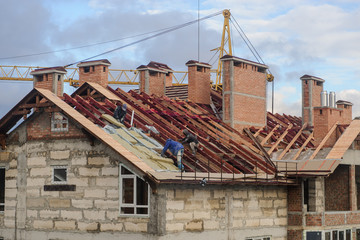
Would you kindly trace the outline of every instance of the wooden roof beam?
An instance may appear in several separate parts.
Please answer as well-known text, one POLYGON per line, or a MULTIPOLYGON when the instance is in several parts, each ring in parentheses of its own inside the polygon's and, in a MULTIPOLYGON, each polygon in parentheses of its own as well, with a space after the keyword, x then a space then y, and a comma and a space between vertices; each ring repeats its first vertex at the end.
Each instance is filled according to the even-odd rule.
POLYGON ((276 143, 274 144, 273 145, 268 151, 267 153, 270 155, 279 144, 287 134, 288 132, 293 126, 294 125, 290 124, 280 137, 278 139, 276 143))
POLYGON ((282 152, 279 156, 278 159, 279 160, 281 160, 286 153, 291 147, 299 137, 300 137, 303 130, 307 125, 307 123, 304 123, 302 127, 295 136, 292 140, 282 152))

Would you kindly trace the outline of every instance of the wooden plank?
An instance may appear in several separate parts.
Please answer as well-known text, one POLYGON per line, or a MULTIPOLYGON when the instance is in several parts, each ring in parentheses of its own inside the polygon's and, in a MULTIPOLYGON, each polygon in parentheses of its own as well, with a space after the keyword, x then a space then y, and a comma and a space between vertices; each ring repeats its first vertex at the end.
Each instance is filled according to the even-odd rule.
POLYGON ((360 120, 353 120, 350 124, 346 129, 344 133, 342 134, 326 157, 326 159, 338 159, 342 158, 345 153, 356 138, 360 132, 360 120))
POLYGON ((269 149, 267 153, 270 155, 273 151, 279 144, 287 134, 290 129, 291 129, 293 125, 291 124, 290 124, 280 137, 278 139, 276 143, 274 144, 273 145, 270 150, 269 149))
POLYGON ((292 160, 296 160, 301 153, 302 151, 313 138, 313 133, 311 133, 303 144, 298 150, 296 154, 293 158, 292 160))
POLYGON ((306 127, 307 123, 305 122, 302 127, 292 140, 283 151, 280 155, 279 154, 278 160, 281 160, 286 153, 291 147, 295 142, 301 134, 303 129, 306 127))
POLYGON ((266 126, 261 127, 254 135, 254 137, 257 137, 260 133, 265 127, 266 126))
POLYGON ((271 138, 274 133, 280 126, 281 125, 277 124, 266 137, 262 140, 260 144, 262 145, 260 146, 264 146, 265 143, 271 138))
POLYGON ((330 137, 332 134, 336 129, 338 122, 336 122, 329 131, 325 137, 324 137, 319 145, 310 157, 309 160, 314 159, 317 154, 326 142, 330 137))

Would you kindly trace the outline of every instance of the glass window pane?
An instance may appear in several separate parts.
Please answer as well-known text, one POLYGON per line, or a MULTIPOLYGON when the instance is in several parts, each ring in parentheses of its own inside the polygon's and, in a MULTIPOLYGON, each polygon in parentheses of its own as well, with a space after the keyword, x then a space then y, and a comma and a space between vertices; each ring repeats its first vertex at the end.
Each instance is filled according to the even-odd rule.
POLYGON ((356 240, 360 240, 360 229, 356 229, 356 240))
POLYGON ((124 167, 121 167, 121 174, 124 175, 133 175, 133 173, 129 171, 129 170, 124 167))
POLYGON ((351 229, 347 229, 346 232, 346 240, 351 240, 351 229))
POLYGON ((339 231, 339 240, 345 240, 344 237, 344 231, 339 231))
POLYGON ((66 182, 67 180, 67 169, 65 168, 54 168, 54 177, 53 181, 56 182, 66 182))
POLYGON ((128 208, 122 207, 121 210, 121 214, 134 214, 134 208, 126 207, 128 208))
POLYGON ((145 182, 141 179, 137 177, 137 205, 148 205, 148 187, 146 182, 145 182))
POLYGON ((330 232, 325 232, 325 240, 331 240, 331 237, 330 239, 331 235, 330 232))
POLYGON ((335 231, 332 231, 332 234, 333 238, 331 239, 335 240, 338 240, 338 234, 337 230, 333 230, 335 231))
POLYGON ((136 214, 148 214, 148 209, 146 208, 136 208, 136 214))
POLYGON ((123 187, 122 192, 122 203, 135 203, 133 202, 134 198, 134 180, 132 179, 123 179, 122 186, 123 187))

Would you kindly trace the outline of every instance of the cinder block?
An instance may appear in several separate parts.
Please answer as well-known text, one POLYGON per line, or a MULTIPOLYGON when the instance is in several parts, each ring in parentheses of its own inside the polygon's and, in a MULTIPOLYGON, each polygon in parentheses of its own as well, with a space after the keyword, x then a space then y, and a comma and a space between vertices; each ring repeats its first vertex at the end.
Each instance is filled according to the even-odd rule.
POLYGON ((202 222, 204 223, 203 224, 204 230, 218 230, 219 228, 219 223, 218 221, 210 220, 206 220, 202 222))
POLYGON ((219 209, 220 207, 220 201, 217 199, 210 199, 206 201, 204 201, 204 209, 219 209))
POLYGON ((84 217, 85 219, 90 220, 94 220, 98 221, 105 220, 105 211, 101 210, 100 211, 94 210, 85 210, 83 211, 84 217))
POLYGON ((276 198, 278 197, 277 190, 275 189, 273 190, 265 190, 264 193, 264 197, 267 198, 276 198))
POLYGON ((85 189, 84 193, 84 197, 87 198, 97 198, 104 199, 105 197, 105 190, 103 189, 85 189))
POLYGON ((76 229, 76 222, 73 220, 69 220, 71 221, 54 221, 55 225, 55 229, 62 230, 72 230, 76 229))
POLYGON ((194 199, 200 199, 205 200, 210 198, 211 197, 210 194, 211 192, 207 190, 201 190, 195 189, 194 192, 194 199))
POLYGON ((96 186, 111 187, 118 187, 119 183, 119 181, 118 177, 105 177, 101 178, 96 178, 96 186))
POLYGON ((78 229, 81 231, 97 231, 100 226, 101 225, 97 222, 90 222, 92 223, 84 222, 78 222, 78 229))
POLYGON ((193 190, 191 189, 176 189, 175 192, 175 198, 178 199, 189 199, 193 197, 193 190))
POLYGON ((88 177, 99 176, 100 169, 99 168, 95 168, 79 167, 79 175, 82 176, 88 177))
POLYGON ((174 219, 174 213, 170 212, 166 212, 166 221, 170 221, 174 219))
POLYGON ((27 208, 36 208, 41 207, 39 208, 44 208, 46 203, 45 199, 41 198, 27 198, 26 200, 26 204, 27 208))
POLYGON ((106 189, 106 195, 107 199, 118 199, 119 197, 119 192, 116 188, 116 190, 112 189, 108 189, 107 191, 106 189))
POLYGON ((30 176, 32 177, 41 176, 46 177, 50 177, 52 175, 52 171, 50 167, 37 167, 35 168, 31 168, 30 171, 30 176))
POLYGON ((282 208, 286 208, 287 206, 287 199, 282 199, 280 200, 274 200, 274 207, 282 208))
POLYGON ((118 209, 119 207, 119 201, 117 200, 118 201, 112 200, 95 200, 94 204, 96 208, 103 209, 118 209))
POLYGON ((273 226, 274 224, 274 220, 272 219, 260 219, 260 226, 273 226))
POLYGON ((246 219, 245 222, 245 226, 248 227, 258 227, 260 226, 260 222, 259 219, 246 219))
POLYGON ((88 187, 89 185, 89 181, 88 177, 73 177, 68 179, 69 184, 73 184, 77 186, 78 187, 88 187))
POLYGON ((182 210, 184 209, 184 205, 185 205, 184 201, 180 200, 175 201, 171 200, 169 201, 167 201, 167 205, 166 206, 167 210, 182 210))
POLYGON ((203 220, 198 219, 194 219, 196 220, 193 220, 187 223, 185 227, 186 230, 192 232, 200 232, 204 231, 204 227, 203 220))
POLYGON ((46 166, 46 157, 36 156, 38 157, 29 157, 27 160, 28 167, 32 167, 36 166, 38 167, 42 167, 46 166))
POLYGON ((203 209, 204 204, 202 200, 187 200, 189 201, 185 201, 185 210, 190 210, 203 209))
POLYGON ((38 189, 27 189, 27 197, 33 198, 31 197, 37 198, 35 197, 40 197, 40 190, 38 189))
POLYGON ((128 232, 147 232, 147 223, 137 223, 129 222, 125 222, 124 225, 125 231, 128 232))
POLYGON ((211 217, 211 212, 209 211, 194 211, 194 219, 210 219, 211 217))
POLYGON ((274 224, 277 226, 287 226, 287 218, 285 217, 286 218, 282 217, 284 218, 278 218, 274 219, 274 224))
POLYGON ((123 224, 121 223, 102 223, 100 227, 100 229, 102 232, 109 231, 113 231, 111 232, 118 231, 122 231, 123 229, 123 224))
POLYGON ((70 155, 70 151, 68 150, 65 150, 61 151, 50 151, 50 158, 53 159, 59 160, 62 159, 69 159, 70 155))
POLYGON ((70 199, 61 199, 55 198, 57 199, 48 199, 50 208, 69 208, 70 206, 70 199))
POLYGON ((5 183, 6 188, 12 189, 10 188, 16 188, 17 186, 17 180, 15 179, 7 179, 5 183))
POLYGON ((92 165, 101 166, 108 165, 109 163, 109 157, 88 157, 88 165, 92 165))
POLYGON ((45 182, 45 178, 28 178, 27 181, 27 187, 35 187, 42 188, 44 186, 45 182))
POLYGON ((248 198, 248 192, 245 188, 245 190, 241 190, 233 191, 233 198, 235 199, 237 198, 244 199, 248 198))
POLYGON ((34 220, 33 225, 34 228, 37 229, 53 229, 53 221, 51 220, 45 220, 47 221, 41 220, 34 220))
POLYGON ((233 227, 234 228, 243 228, 244 226, 244 220, 242 219, 235 219, 232 221, 233 227))
POLYGON ((116 210, 106 210, 106 219, 109 220, 116 220, 116 222, 119 216, 119 211, 118 209, 116 210))
POLYGON ((71 202, 72 206, 76 208, 86 209, 93 208, 93 200, 79 199, 80 200, 76 199, 72 199, 71 202))
POLYGON ((36 210, 27 210, 27 218, 38 218, 38 211, 36 210))
POLYGON ((262 208, 270 208, 274 207, 273 202, 273 200, 259 200, 259 207, 262 208))
POLYGON ((40 217, 43 218, 55 218, 60 216, 60 211, 58 210, 40 210, 39 213, 40 213, 40 217))
POLYGON ((118 167, 109 167, 105 168, 105 167, 101 169, 101 172, 102 176, 118 176, 119 172, 118 167))
POLYGON ((6 177, 9 178, 16 178, 18 173, 18 170, 16 169, 10 169, 6 170, 6 177))
POLYGON ((87 160, 85 156, 83 157, 74 157, 72 160, 72 166, 86 166, 87 162, 87 160))
POLYGON ((174 218, 177 220, 188 220, 193 219, 193 213, 191 212, 179 212, 174 214, 174 218))
POLYGON ((166 231, 169 232, 179 232, 184 230, 184 224, 182 223, 166 223, 166 231))
POLYGON ((70 219, 81 220, 83 218, 82 213, 82 211, 68 210, 61 210, 60 212, 60 216, 64 219, 70 219))

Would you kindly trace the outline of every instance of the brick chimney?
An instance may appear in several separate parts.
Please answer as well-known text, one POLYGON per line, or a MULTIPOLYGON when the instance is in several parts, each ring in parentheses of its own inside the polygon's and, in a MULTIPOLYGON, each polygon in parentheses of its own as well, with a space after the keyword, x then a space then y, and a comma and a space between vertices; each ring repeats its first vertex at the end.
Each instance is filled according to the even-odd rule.
POLYGON ((165 64, 151 61, 148 65, 142 65, 137 68, 139 72, 140 78, 140 92, 144 92, 150 95, 163 96, 165 95, 165 91, 167 86, 172 86, 172 78, 173 70, 165 64))
POLYGON ((108 73, 109 69, 107 68, 112 64, 106 59, 101 59, 103 60, 98 60, 82 62, 76 65, 79 67, 79 86, 86 82, 90 82, 97 83, 106 88, 108 84, 108 73))
MULTIPOLYGON (((349 124, 352 120, 352 103, 345 101, 340 100, 336 102, 337 106, 322 106, 313 108, 314 124, 314 135, 315 143, 314 141, 315 146, 319 145, 324 138, 332 127, 333 127, 335 123, 342 124, 349 124)), ((335 130, 325 144, 324 147, 330 147, 334 145, 339 136, 335 130)))
POLYGON ((226 55, 221 58, 223 65, 223 109, 223 121, 238 130, 241 130, 245 127, 252 126, 256 126, 260 127, 266 125, 266 117, 267 113, 266 108, 266 87, 267 89, 266 72, 267 66, 262 64, 228 55, 226 55))
POLYGON ((321 105, 321 92, 323 92, 323 83, 326 81, 322 79, 314 76, 307 75, 303 75, 300 79, 302 80, 302 117, 303 125, 306 121, 307 122, 309 127, 313 127, 314 125, 314 107, 320 107, 321 105))
POLYGON ((55 94, 60 97, 63 95, 63 88, 64 76, 67 72, 64 67, 51 67, 53 68, 48 68, 36 69, 29 74, 33 75, 33 87, 36 88, 40 88, 49 90, 55 94))
POLYGON ((186 65, 188 68, 188 99, 193 102, 204 104, 210 104, 210 92, 211 88, 210 83, 210 70, 212 66, 206 63, 202 63, 197 61, 191 60, 186 63, 186 65))

